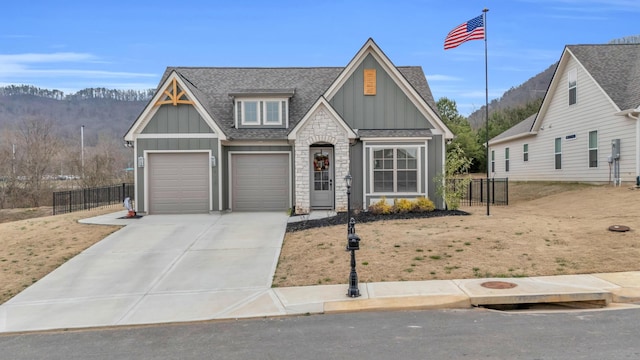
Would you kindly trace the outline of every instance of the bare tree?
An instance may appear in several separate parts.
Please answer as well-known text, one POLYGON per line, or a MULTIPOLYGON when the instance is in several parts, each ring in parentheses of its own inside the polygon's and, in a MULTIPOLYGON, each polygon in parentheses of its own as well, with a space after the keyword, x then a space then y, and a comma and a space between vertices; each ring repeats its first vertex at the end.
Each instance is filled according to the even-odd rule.
POLYGON ((22 121, 18 126, 16 134, 16 145, 19 151, 16 151, 16 169, 17 179, 20 180, 22 193, 29 205, 36 207, 41 205, 44 196, 49 196, 52 188, 46 177, 53 174, 53 160, 59 151, 61 142, 58 136, 54 134, 53 122, 49 120, 36 118, 30 118, 22 121))
POLYGON ((121 141, 111 136, 101 134, 98 138, 98 142, 95 147, 85 149, 85 158, 84 175, 82 182, 82 187, 94 187, 110 185, 117 183, 128 182, 126 175, 127 162, 133 155, 129 154, 130 150, 125 148, 121 141))

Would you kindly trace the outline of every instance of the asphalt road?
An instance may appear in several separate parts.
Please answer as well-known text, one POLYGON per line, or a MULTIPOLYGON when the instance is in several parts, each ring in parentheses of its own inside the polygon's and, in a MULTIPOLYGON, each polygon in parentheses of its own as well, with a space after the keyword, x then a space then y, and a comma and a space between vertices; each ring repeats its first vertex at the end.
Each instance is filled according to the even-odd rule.
POLYGON ((591 311, 587 312, 559 312, 542 314, 505 313, 483 310, 368 312, 348 314, 257 319, 129 328, 119 328, 6 335, 0 335, 0 359, 279 359, 527 359, 640 359, 640 310, 591 311))

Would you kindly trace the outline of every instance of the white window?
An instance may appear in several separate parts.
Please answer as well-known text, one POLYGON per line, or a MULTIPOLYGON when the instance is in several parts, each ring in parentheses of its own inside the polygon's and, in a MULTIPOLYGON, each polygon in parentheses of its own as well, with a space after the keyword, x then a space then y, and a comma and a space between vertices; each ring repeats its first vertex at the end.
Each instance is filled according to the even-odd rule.
POLYGON ((589 145, 588 143, 589 149, 588 148, 589 154, 589 166, 590 168, 594 168, 598 167, 598 159, 597 161, 598 153, 598 148, 597 131, 590 131, 589 134, 589 145))
POLYGON ((245 99, 236 101, 236 118, 238 123, 243 126, 254 126, 261 125, 280 126, 285 123, 286 115, 287 101, 280 99, 270 99, 266 100, 262 99, 245 99))
POLYGON ((418 193, 418 173, 420 167, 418 161, 418 147, 393 147, 391 148, 377 148, 373 150, 373 165, 372 169, 373 183, 373 193, 418 193))
POLYGON ((562 147, 561 140, 563 140, 559 137, 555 139, 554 145, 555 153, 555 169, 561 169, 562 167, 562 147))
POLYGON ((569 70, 568 75, 569 98, 569 105, 571 105, 576 104, 577 100, 577 71, 575 68, 569 70))
POLYGON ((495 150, 492 150, 491 153, 491 172, 494 172, 495 174, 495 150))
POLYGON ((242 101, 243 109, 242 113, 243 115, 242 120, 242 124, 247 125, 259 125, 260 121, 258 109, 259 102, 255 101, 242 101))
POLYGON ((523 160, 524 162, 528 162, 529 158, 529 153, 528 144, 524 144, 523 147, 523 160))
POLYGON ((509 172, 509 148, 505 148, 505 172, 509 172))

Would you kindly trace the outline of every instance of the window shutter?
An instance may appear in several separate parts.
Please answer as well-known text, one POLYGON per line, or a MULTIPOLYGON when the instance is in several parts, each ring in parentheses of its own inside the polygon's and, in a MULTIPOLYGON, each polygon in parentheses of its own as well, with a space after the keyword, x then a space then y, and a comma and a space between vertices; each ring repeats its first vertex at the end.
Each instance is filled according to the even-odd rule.
POLYGON ((281 105, 281 109, 282 123, 284 126, 286 123, 286 118, 287 120, 286 113, 287 112, 286 105, 286 101, 282 101, 281 105))

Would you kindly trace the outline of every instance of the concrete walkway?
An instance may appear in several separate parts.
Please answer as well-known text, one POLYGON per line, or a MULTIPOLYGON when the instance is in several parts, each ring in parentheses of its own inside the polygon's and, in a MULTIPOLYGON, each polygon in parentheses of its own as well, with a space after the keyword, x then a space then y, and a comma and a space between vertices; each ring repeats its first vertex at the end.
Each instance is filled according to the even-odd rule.
POLYGON ((220 215, 147 216, 139 220, 115 219, 124 212, 85 220, 89 223, 114 224, 125 223, 129 225, 74 258, 0 307, 0 332, 11 332, 56 329, 177 322, 371 310, 470 308, 477 305, 576 302, 604 305, 623 302, 628 307, 640 302, 640 272, 517 278, 415 281, 405 282, 361 283, 359 287, 362 297, 347 298, 347 285, 333 285, 281 288, 270 288, 287 222, 285 214, 263 213, 236 213, 220 215), (505 289, 486 288, 486 283, 491 281, 513 286, 505 289))

